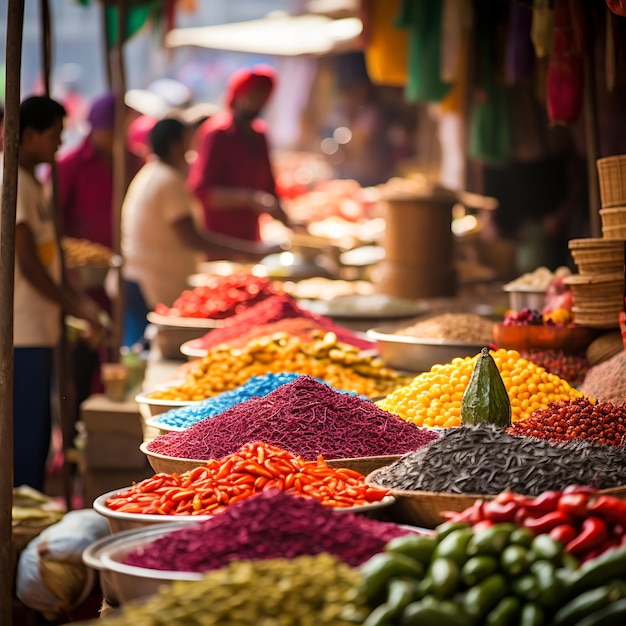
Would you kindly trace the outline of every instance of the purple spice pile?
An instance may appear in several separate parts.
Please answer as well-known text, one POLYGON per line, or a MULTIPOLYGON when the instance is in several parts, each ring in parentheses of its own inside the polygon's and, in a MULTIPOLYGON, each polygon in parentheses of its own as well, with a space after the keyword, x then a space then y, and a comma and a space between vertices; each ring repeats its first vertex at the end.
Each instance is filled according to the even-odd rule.
POLYGON ((397 455, 413 451, 436 439, 439 435, 432 429, 421 429, 381 409, 371 402, 360 397, 343 394, 307 376, 301 376, 294 381, 283 385, 263 397, 256 397, 240 403, 183 431, 173 431, 157 437, 148 446, 149 451, 173 457, 202 460, 217 459, 235 452, 243 445, 251 441, 260 441, 278 446, 307 460, 316 460, 320 454, 327 459, 397 455))
POLYGON ((232 561, 280 558, 292 558, 303 555, 314 555, 324 552, 332 554, 351 566, 358 566, 375 554, 382 551, 386 543, 393 538, 411 531, 391 523, 376 521, 358 514, 334 512, 311 499, 305 499, 274 490, 250 497, 229 507, 222 513, 209 520, 170 533, 127 555, 124 564, 145 568, 171 571, 202 572, 220 568, 232 561))

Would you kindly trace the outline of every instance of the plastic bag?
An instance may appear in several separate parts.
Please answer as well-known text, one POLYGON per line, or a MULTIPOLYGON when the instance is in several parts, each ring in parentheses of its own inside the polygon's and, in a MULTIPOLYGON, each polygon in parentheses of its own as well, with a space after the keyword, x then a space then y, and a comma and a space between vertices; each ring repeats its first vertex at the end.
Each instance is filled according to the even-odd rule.
POLYGON ((27 545, 20 555, 17 568, 16 585, 16 596, 26 606, 41 613, 50 620, 66 616, 83 602, 93 588, 95 581, 95 572, 82 563, 82 554, 85 548, 97 539, 109 534, 107 520, 91 509, 68 512, 60 522, 49 527, 27 545))

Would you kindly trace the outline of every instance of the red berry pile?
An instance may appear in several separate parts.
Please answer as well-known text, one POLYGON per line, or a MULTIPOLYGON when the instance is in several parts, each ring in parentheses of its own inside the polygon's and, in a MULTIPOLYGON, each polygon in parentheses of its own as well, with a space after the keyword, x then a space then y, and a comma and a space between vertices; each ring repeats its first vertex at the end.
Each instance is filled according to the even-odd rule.
POLYGON ((536 310, 528 308, 522 308, 519 312, 511 311, 507 311, 504 317, 503 324, 506 326, 516 326, 539 325, 543 325, 543 318, 540 312, 536 310))
POLYGON ((528 418, 517 422, 505 431, 509 434, 518 436, 535 437, 548 440, 553 443, 570 441, 577 439, 600 445, 621 446, 626 444, 626 404, 615 405, 610 402, 603 402, 594 405, 587 397, 574 400, 552 402, 547 408, 534 410, 528 418))
POLYGON ((590 365, 586 358, 583 356, 568 354, 562 350, 530 350, 526 351, 519 351, 522 357, 541 367, 567 381, 571 386, 576 387, 582 384, 589 369, 590 365))

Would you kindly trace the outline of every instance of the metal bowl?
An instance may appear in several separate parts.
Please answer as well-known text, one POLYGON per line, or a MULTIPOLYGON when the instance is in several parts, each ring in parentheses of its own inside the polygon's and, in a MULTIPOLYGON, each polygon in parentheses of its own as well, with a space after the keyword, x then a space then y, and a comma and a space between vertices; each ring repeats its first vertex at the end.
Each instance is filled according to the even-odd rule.
POLYGON ((449 363, 453 358, 477 355, 485 345, 479 343, 455 342, 433 339, 423 339, 393 334, 393 328, 375 328, 367 331, 368 337, 376 342, 377 351, 385 363, 390 367, 400 370, 415 373, 429 371, 433 365, 449 363))
POLYGON ((163 586, 177 580, 200 580, 204 575, 196 573, 154 570, 125 565, 121 562, 132 551, 142 547, 170 532, 184 528, 185 523, 175 522, 154 527, 129 530, 105 537, 94 542, 84 550, 82 557, 84 563, 89 567, 98 571, 104 597, 117 605, 155 594, 163 586))
POLYGON ((174 522, 181 523, 191 523, 210 519, 212 515, 193 515, 195 516, 175 515, 143 514, 122 512, 113 510, 106 506, 106 502, 108 498, 115 496, 130 487, 126 487, 108 492, 98 497, 93 503, 94 510, 107 519, 111 533, 115 534, 129 530, 144 528, 156 525, 170 524, 174 522))

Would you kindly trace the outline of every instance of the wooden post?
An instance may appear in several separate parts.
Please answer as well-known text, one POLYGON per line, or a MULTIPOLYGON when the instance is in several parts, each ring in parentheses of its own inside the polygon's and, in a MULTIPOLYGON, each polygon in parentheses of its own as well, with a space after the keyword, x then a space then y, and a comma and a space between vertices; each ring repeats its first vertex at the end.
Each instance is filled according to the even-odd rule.
POLYGON ((7 11, 4 140, 4 168, 2 186, 2 202, 0 220, 1 229, 0 236, 0 462, 3 466, 0 472, 0 626, 13 626, 13 613, 14 557, 12 539, 13 468, 14 462, 13 396, 14 374, 13 356, 14 342, 13 327, 14 309, 15 225, 16 214, 19 132, 20 82, 24 8, 24 0, 9 0, 7 11))
MULTIPOLYGON (((121 256, 121 210, 126 188, 126 108, 124 100, 126 85, 123 52, 124 38, 126 30, 127 12, 126 1, 118 0, 117 5, 117 31, 118 35, 115 44, 112 66, 112 83, 116 98, 115 133, 113 152, 113 243, 114 252, 121 256)), ((113 328, 111 361, 115 362, 119 361, 122 341, 124 307, 125 301, 121 266, 117 271, 117 296, 113 302, 113 328)))
POLYGON ((594 238, 602 237, 600 212, 600 198, 599 181, 597 169, 598 149, 598 121, 595 72, 595 63, 593 27, 594 16, 592 7, 587 3, 583 3, 585 11, 585 23, 587 30, 587 38, 588 46, 587 53, 583 55, 584 89, 584 126, 587 162, 588 192, 590 231, 590 236, 594 238))

